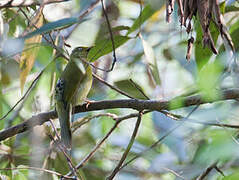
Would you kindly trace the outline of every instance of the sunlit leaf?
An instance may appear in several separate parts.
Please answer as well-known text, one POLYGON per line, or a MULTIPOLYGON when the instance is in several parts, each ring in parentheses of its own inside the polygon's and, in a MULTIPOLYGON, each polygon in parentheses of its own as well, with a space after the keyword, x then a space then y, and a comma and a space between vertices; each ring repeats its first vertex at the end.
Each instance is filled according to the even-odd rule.
POLYGON ((12 9, 6 8, 4 13, 3 14, 3 19, 4 17, 5 21, 9 21, 9 29, 8 33, 10 36, 14 36, 15 31, 16 33, 17 26, 21 25, 24 29, 26 26, 25 22, 23 18, 18 12, 14 11, 14 9, 12 9))
MULTIPOLYGON (((92 62, 96 60, 100 57, 109 53, 112 52, 113 48, 112 47, 112 43, 111 39, 107 38, 108 39, 99 40, 101 41, 96 42, 95 46, 91 49, 88 55, 88 59, 92 62)), ((115 48, 117 48, 122 45, 130 39, 130 38, 126 36, 122 36, 118 35, 113 37, 114 38, 114 42, 115 48)))
POLYGON ((25 39, 30 38, 37 35, 44 33, 51 32, 49 31, 65 28, 72 25, 76 23, 81 23, 85 21, 87 19, 82 19, 80 20, 76 17, 72 17, 70 18, 65 18, 57 21, 51 22, 46 24, 34 31, 22 37, 23 38, 25 39))
POLYGON ((194 161, 197 163, 204 164, 210 164, 217 161, 227 161, 233 158, 239 157, 239 154, 237 150, 238 146, 238 145, 227 132, 223 129, 221 130, 214 130, 208 131, 208 134, 204 137, 207 137, 206 141, 202 142, 203 143, 199 145, 198 149, 195 155, 194 161))
MULTIPOLYGON (((95 41, 96 43, 104 39, 110 39, 110 33, 108 27, 106 23, 102 24, 104 25, 101 25, 100 29, 97 35, 97 37, 95 41)), ((113 36, 115 36, 119 35, 120 31, 122 31, 129 30, 129 26, 116 26, 111 28, 111 33, 112 31, 113 36)))
POLYGON ((214 61, 216 62, 206 65, 199 73, 199 78, 197 83, 198 85, 199 91, 200 89, 203 95, 203 98, 210 99, 218 98, 216 97, 219 95, 215 87, 217 87, 218 81, 219 78, 222 71, 222 66, 219 61, 214 61))
POLYGON ((146 63, 148 66, 151 78, 150 76, 150 78, 154 80, 155 85, 160 85, 161 83, 158 67, 156 57, 155 59, 154 51, 151 45, 145 40, 144 40, 142 36, 139 37, 141 38, 144 50, 145 57, 146 59, 146 63))
POLYGON ((122 80, 114 82, 114 83, 117 87, 133 97, 137 99, 148 99, 139 91, 143 91, 143 89, 139 86, 141 85, 139 85, 134 82, 129 81, 131 80, 125 79, 127 80, 122 80))
POLYGON ((222 180, 238 180, 239 178, 239 172, 234 172, 236 173, 233 173, 229 175, 222 178, 222 180))
POLYGON ((170 109, 177 109, 179 107, 183 107, 183 99, 181 98, 173 98, 175 99, 171 100, 169 105, 170 107, 170 109))
POLYGON ((137 29, 148 19, 154 14, 155 10, 148 4, 149 5, 146 5, 139 16, 134 22, 130 29, 129 30, 127 34, 129 34, 133 32, 137 29))

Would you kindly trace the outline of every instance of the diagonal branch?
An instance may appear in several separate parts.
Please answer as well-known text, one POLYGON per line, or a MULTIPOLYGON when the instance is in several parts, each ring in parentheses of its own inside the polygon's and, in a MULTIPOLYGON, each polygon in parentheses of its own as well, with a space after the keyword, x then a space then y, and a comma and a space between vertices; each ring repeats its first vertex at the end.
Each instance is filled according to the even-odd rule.
MULTIPOLYGON (((36 0, 25 1, 25 0, 20 1, 18 0, 1 0, 0 5, 0 9, 3 8, 18 7, 24 7, 36 5, 41 5, 42 3, 42 1, 40 0, 36 1, 36 0)), ((45 4, 59 3, 68 1, 70 0, 45 0, 44 3, 45 4)))
MULTIPOLYGON (((239 88, 235 88, 231 89, 222 90, 220 94, 213 99, 208 99, 204 98, 200 95, 196 95, 185 97, 178 97, 169 101, 149 100, 124 99, 116 100, 108 100, 85 103, 81 105, 75 107, 75 113, 102 110, 106 109, 125 108, 134 109, 138 111, 147 110, 153 111, 170 110, 177 109, 190 106, 203 104, 226 100, 239 99, 239 88)), ((30 118, 22 123, 4 130, 0 131, 0 141, 8 138, 20 133, 27 131, 35 126, 40 125, 49 120, 57 118, 57 115, 55 111, 48 111, 50 112, 41 113, 37 115, 30 118)))
POLYGON ((142 112, 139 112, 138 115, 138 119, 137 119, 133 133, 127 147, 122 156, 119 162, 111 174, 107 179, 110 180, 112 180, 115 176, 120 170, 120 169, 128 154, 131 148, 132 147, 136 137, 141 121, 142 117, 142 112))

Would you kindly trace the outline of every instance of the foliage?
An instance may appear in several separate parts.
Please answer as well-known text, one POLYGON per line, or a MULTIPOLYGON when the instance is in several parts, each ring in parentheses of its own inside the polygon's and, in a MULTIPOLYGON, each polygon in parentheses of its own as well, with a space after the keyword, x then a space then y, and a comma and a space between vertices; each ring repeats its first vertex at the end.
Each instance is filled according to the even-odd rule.
MULTIPOLYGON (((57 80, 64 69, 70 56, 72 49, 78 46, 93 46, 88 54, 95 76, 92 88, 85 103, 90 106, 91 101, 110 100, 118 100, 128 98, 143 100, 151 100, 156 99, 162 101, 172 100, 169 105, 170 111, 163 111, 144 112, 135 141, 131 136, 135 130, 136 119, 141 117, 140 113, 132 108, 103 109, 74 114, 72 123, 73 139, 73 148, 70 160, 65 156, 57 141, 60 129, 58 119, 56 118, 32 129, 0 141, 0 179, 58 179, 72 170, 70 164, 77 165, 88 155, 105 136, 110 135, 89 159, 76 171, 79 179, 101 180, 107 178, 113 171, 121 159, 123 153, 130 150, 123 164, 134 157, 138 157, 120 170, 116 175, 116 179, 163 179, 167 180, 182 179, 195 179, 203 175, 211 165, 217 163, 215 167, 206 174, 208 179, 224 179, 229 180, 238 179, 239 175, 238 130, 238 102, 234 100, 228 101, 212 102, 218 97, 223 98, 221 90, 227 88, 237 88, 233 76, 229 72, 232 68, 230 50, 215 22, 211 22, 209 28, 212 38, 218 51, 218 55, 213 55, 212 49, 203 46, 204 30, 197 14, 190 20, 193 28, 189 35, 196 37, 191 55, 191 60, 186 61, 188 35, 184 26, 180 27, 181 16, 178 4, 172 5, 174 11, 171 24, 165 22, 165 7, 169 12, 168 6, 156 0, 144 1, 137 0, 109 1, 105 2, 105 9, 109 21, 109 25, 104 14, 100 1, 74 0, 47 4, 42 7, 38 5, 17 5, 10 7, 0 3, 0 117, 4 117, 0 122, 1 133, 8 128, 19 124, 33 116, 43 112, 48 112, 55 109, 54 98, 54 90, 57 80), (184 98, 201 94, 204 100, 212 103, 179 108, 184 105, 184 98), (15 108, 11 109, 21 97, 25 97, 15 108), (156 145, 151 147, 156 141, 160 142, 156 145), (121 121, 122 116, 126 119, 121 121), (113 66, 113 70, 108 72, 113 66), (98 76, 102 77, 100 81, 98 76)), ((230 36, 235 48, 238 53, 239 42, 238 35, 239 30, 238 7, 238 2, 226 3, 222 1, 220 8, 230 35, 226 39, 230 46, 230 36)))

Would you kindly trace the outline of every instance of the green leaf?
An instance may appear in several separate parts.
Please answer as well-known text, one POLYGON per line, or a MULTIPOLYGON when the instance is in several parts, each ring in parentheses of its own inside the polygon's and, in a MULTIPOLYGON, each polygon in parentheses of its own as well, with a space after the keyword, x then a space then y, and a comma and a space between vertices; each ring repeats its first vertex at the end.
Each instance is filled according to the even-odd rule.
POLYGON ((22 37, 25 39, 29 38, 36 35, 49 32, 49 31, 58 29, 65 28, 72 25, 76 23, 81 23, 85 21, 87 19, 81 19, 79 22, 79 18, 75 17, 70 17, 72 18, 66 18, 56 21, 48 23, 44 25, 38 29, 22 37))
MULTIPOLYGON (((195 58, 198 69, 201 70, 204 65, 208 62, 213 53, 212 52, 208 47, 203 48, 203 41, 202 43, 203 34, 202 29, 198 20, 195 24, 196 33, 197 33, 196 37, 195 46, 195 58)), ((219 34, 219 32, 215 24, 214 23, 210 23, 210 25, 209 29, 211 33, 212 38, 215 44, 216 44, 215 42, 217 41, 219 34)))
POLYGON ((222 180, 238 180, 239 178, 239 172, 236 172, 231 174, 227 176, 226 175, 223 179, 222 177, 222 180))
POLYGON ((130 66, 131 66, 137 63, 144 54, 144 52, 140 52, 131 57, 134 58, 127 64, 130 66))
POLYGON ((198 87, 198 89, 202 92, 203 96, 203 98, 210 99, 215 99, 220 94, 216 91, 215 87, 217 87, 218 81, 218 79, 222 71, 222 66, 219 61, 214 61, 216 62, 206 65, 199 73, 199 78, 197 83, 198 87))
POLYGON ((47 65, 51 59, 52 57, 53 52, 53 48, 50 46, 40 46, 39 49, 37 56, 37 58, 35 59, 39 60, 37 61, 44 65, 47 65))
MULTIPOLYGON (((96 60, 102 56, 107 54, 111 52, 112 52, 113 48, 112 47, 112 43, 111 39, 107 38, 108 39, 99 40, 101 41, 96 42, 95 46, 91 49, 89 53, 87 58, 92 62, 96 60)), ((118 35, 113 37, 114 41, 115 48, 117 48, 119 47, 129 40, 130 38, 126 36, 122 36, 118 35)))
POLYGON ((239 11, 239 7, 235 5, 230 5, 232 6, 226 6, 225 9, 225 13, 230 12, 232 12, 239 11))
POLYGON ((169 109, 173 109, 171 110, 176 109, 179 107, 183 107, 183 98, 175 98, 171 100, 169 105, 169 109))
POLYGON ((220 10, 223 15, 225 14, 226 6, 226 1, 222 1, 224 2, 220 3, 220 10))
POLYGON ((18 13, 11 9, 9 9, 7 8, 4 13, 4 20, 7 22, 9 22, 9 32, 8 32, 10 36, 14 36, 14 34, 16 30, 17 26, 22 26, 23 29, 27 28, 26 27, 25 21, 23 17, 18 13))
POLYGON ((118 32, 124 30, 128 30, 131 28, 128 26, 122 26, 124 25, 120 26, 112 27, 112 32, 118 32))
POLYGON ((25 176, 24 175, 21 171, 20 173, 20 169, 19 171, 15 170, 15 173, 13 179, 16 180, 25 180, 29 179, 25 176))
POLYGON ((19 172, 21 172, 21 174, 25 176, 26 177, 27 177, 29 173, 28 174, 29 170, 28 167, 24 165, 20 165, 16 168, 19 168, 19 172))
POLYGON ((230 134, 223 129, 219 129, 221 130, 211 130, 205 135, 206 139, 206 140, 202 142, 199 146, 194 159, 195 162, 201 164, 210 164, 216 161, 227 161, 233 159, 238 158, 238 155, 237 150, 238 146, 232 138, 230 134))
MULTIPOLYGON (((108 27, 106 23, 102 24, 101 25, 97 35, 95 42, 102 41, 100 40, 106 39, 110 39, 110 33, 108 27)), ((127 26, 114 26, 116 27, 112 27, 111 31, 113 35, 114 36, 118 35, 120 31, 127 30, 129 30, 129 27, 127 26)))
POLYGON ((143 91, 143 89, 136 83, 135 82, 133 83, 128 79, 124 79, 126 80, 121 80, 113 83, 117 86, 115 87, 117 87, 121 90, 125 92, 131 96, 137 99, 148 99, 139 91, 143 91))
POLYGON ((146 5, 144 9, 142 11, 138 18, 136 19, 131 27, 128 32, 127 35, 133 32, 137 29, 148 19, 154 14, 155 10, 151 8, 152 7, 148 4, 149 5, 146 5))

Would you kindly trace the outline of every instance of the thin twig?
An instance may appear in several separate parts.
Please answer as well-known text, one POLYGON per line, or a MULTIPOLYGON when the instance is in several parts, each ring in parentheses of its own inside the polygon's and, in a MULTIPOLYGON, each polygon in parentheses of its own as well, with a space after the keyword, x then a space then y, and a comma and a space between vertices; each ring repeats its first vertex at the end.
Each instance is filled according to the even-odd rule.
MULTIPOLYGON (((94 111, 101 110, 120 108, 127 108, 134 109, 138 111, 145 110, 153 111, 172 110, 178 109, 183 107, 187 107, 200 104, 205 104, 220 101, 230 100, 234 99, 234 100, 239 98, 239 89, 235 88, 231 89, 225 89, 221 91, 220 95, 213 99, 204 99, 201 95, 197 95, 186 97, 178 97, 177 100, 173 99, 169 101, 147 100, 123 99, 117 100, 113 100, 93 101, 89 104, 90 103, 85 103, 81 105, 75 107, 75 113, 94 111), (176 104, 174 102, 182 102, 176 104)), ((0 141, 4 140, 15 135, 26 131, 38 125, 40 125, 46 122, 50 119, 54 119, 58 117, 55 111, 48 111, 50 112, 40 113, 19 124, 4 130, 0 131, 0 141)))
POLYGON ((92 119, 104 116, 113 118, 114 120, 118 118, 117 115, 110 113, 102 113, 100 114, 99 114, 92 116, 85 117, 78 120, 74 121, 71 128, 72 128, 72 131, 73 133, 83 125, 90 122, 92 119))
POLYGON ((41 171, 52 174, 68 179, 76 179, 69 176, 63 175, 57 172, 51 170, 35 167, 17 167, 15 168, 0 168, 1 171, 10 170, 24 170, 28 169, 37 171, 41 171))
MULTIPOLYGON (((52 41, 48 40, 48 38, 44 35, 46 34, 41 33, 42 37, 44 38, 46 42, 48 42, 50 46, 54 48, 61 56, 67 60, 69 60, 69 58, 64 55, 61 51, 60 48, 55 45, 53 38, 52 38, 50 33, 48 33, 49 36, 52 41)), ((26 14, 21 8, 19 8, 20 10, 28 21, 36 30, 40 28, 38 27, 33 23, 31 21, 26 14)), ((45 4, 42 4, 38 11, 38 13, 42 13, 44 5, 45 4)))
POLYGON ((107 24, 110 35, 111 43, 112 41, 113 56, 113 60, 111 68, 108 70, 105 71, 108 72, 112 71, 114 67, 117 60, 115 51, 115 47, 113 35, 112 30, 108 16, 106 10, 105 12, 104 4, 103 0, 101 0, 102 9, 105 17, 106 19, 107 24))
POLYGON ((159 111, 168 117, 174 120, 180 121, 184 121, 189 123, 193 123, 205 125, 210 126, 223 127, 228 128, 239 129, 239 125, 234 125, 222 123, 205 122, 203 122, 194 120, 187 118, 189 119, 184 119, 186 118, 180 115, 174 114, 170 112, 163 110, 161 111, 159 111), (182 120, 183 119, 185 120, 182 120))
MULTIPOLYGON (((88 155, 86 156, 85 157, 76 167, 76 169, 79 169, 83 167, 89 160, 100 147, 104 142, 112 133, 118 126, 118 124, 127 119, 129 119, 135 117, 139 115, 139 113, 134 113, 130 114, 126 116, 118 117, 116 118, 112 116, 112 118, 116 121, 114 125, 109 131, 102 139, 99 143, 96 144, 96 145, 88 155)), ((72 172, 70 172, 67 174, 68 176, 72 175, 72 172)), ((145 114, 149 112, 150 111, 144 111, 146 112, 141 112, 145 114)))
POLYGON ((132 79, 129 79, 130 81, 137 90, 148 100, 150 100, 150 99, 143 91, 132 79))
POLYGON ((43 73, 48 67, 57 57, 57 56, 53 59, 54 60, 50 62, 37 76, 33 81, 29 87, 26 92, 15 104, 4 116, 0 118, 0 120, 2 120, 8 116, 9 114, 10 113, 14 110, 17 105, 27 97, 31 90, 35 87, 36 83, 43 73))
MULTIPOLYGON (((79 21, 84 17, 90 13, 96 6, 99 2, 101 0, 97 0, 91 4, 82 14, 78 17, 79 21)), ((80 23, 78 23, 72 26, 75 26, 65 35, 63 35, 64 39, 67 40, 78 26, 79 26, 80 23)))
POLYGON ((16 106, 28 96, 28 94, 32 89, 33 88, 35 87, 37 81, 43 73, 45 69, 45 67, 33 81, 30 86, 27 90, 26 93, 22 96, 23 97, 19 99, 16 103, 5 115, 0 118, 0 120, 2 120, 6 118, 15 108, 16 106))
POLYGON ((206 172, 204 172, 195 180, 202 180, 215 168, 217 164, 217 162, 214 163, 208 167, 205 171, 206 172))
POLYGON ((222 170, 217 167, 219 166, 215 166, 214 169, 218 171, 222 176, 226 176, 225 175, 222 171, 222 170))
POLYGON ((94 78, 98 80, 100 82, 106 85, 112 89, 123 95, 132 99, 136 99, 125 92, 114 86, 110 84, 97 75, 93 73, 94 74, 92 74, 94 78))
POLYGON ((163 169, 175 175, 175 176, 180 178, 181 179, 186 180, 186 178, 185 178, 178 173, 171 169, 164 167, 161 168, 163 169))
MULTIPOLYGON (((100 147, 105 141, 112 133, 118 126, 118 125, 122 120, 120 121, 116 121, 114 125, 105 136, 104 136, 100 142, 98 142, 88 155, 84 157, 81 161, 75 168, 78 169, 82 168, 89 160, 100 147)), ((67 172, 67 176, 68 176, 72 175, 72 171, 68 173, 67 172)))
POLYGON ((25 100, 26 102, 27 96, 22 102, 20 106, 14 111, 13 112, 12 116, 7 119, 6 119, 5 123, 6 122, 5 128, 8 128, 12 126, 12 124, 16 117, 20 117, 20 119, 24 119, 19 115, 21 114, 19 114, 23 107, 25 100))
POLYGON ((128 154, 131 148, 132 147, 136 137, 139 127, 141 122, 142 116, 143 115, 141 111, 140 113, 139 111, 137 120, 135 126, 135 127, 130 140, 127 147, 122 156, 119 162, 109 177, 107 177, 108 180, 112 180, 115 176, 120 170, 120 169, 128 154))
MULTIPOLYGON (((132 118, 137 117, 139 113, 134 113, 124 116, 122 116, 117 118, 116 121, 121 121, 132 118)), ((152 112, 150 111, 142 111, 142 114, 146 114, 152 112)))
MULTIPOLYGON (((77 178, 77 170, 75 168, 71 159, 68 155, 66 151, 66 148, 63 147, 62 144, 63 143, 54 143, 57 144, 58 148, 61 150, 64 155, 66 159, 70 169, 77 178)), ((56 128, 51 120, 50 121, 50 122, 54 132, 55 132, 56 136, 58 140, 59 142, 60 140, 60 138, 57 132, 56 128)), ((49 135, 50 138, 55 142, 55 140, 53 136, 49 135)))
MULTIPOLYGON (((10 0, 4 4, 0 5, 0 9, 4 8, 17 7, 26 7, 30 6, 41 5, 41 1, 36 1, 34 0, 25 2, 25 0, 22 0, 22 3, 21 3, 18 1, 16 1, 15 5, 14 2, 13 4, 14 0, 10 0)), ((70 0, 46 0, 48 1, 44 1, 45 6, 46 4, 59 3, 68 1, 70 0)))
MULTIPOLYGON (((77 176, 77 171, 74 166, 70 158, 65 151, 65 150, 60 143, 56 142, 54 138, 51 134, 48 134, 48 136, 54 143, 54 144, 58 145, 57 146, 63 154, 65 157, 67 161, 67 163, 69 167, 69 168, 71 171, 72 173, 73 171, 72 175, 73 173, 76 178, 77 176)), ((70 174, 69 176, 71 176, 70 174)))
MULTIPOLYGON (((184 120, 183 122, 174 127, 170 130, 157 141, 150 146, 150 147, 138 154, 134 157, 132 158, 124 164, 121 166, 120 170, 122 169, 138 158, 144 155, 144 154, 157 146, 158 146, 159 143, 163 140, 174 131, 178 128, 184 124, 184 120)), ((194 111, 196 111, 196 110, 199 106, 198 104, 197 107, 196 105, 190 113, 189 113, 185 119, 189 118, 194 111)))
POLYGON ((51 154, 53 150, 53 147, 54 143, 55 142, 51 141, 48 149, 46 150, 47 154, 47 155, 44 159, 43 164, 42 162, 42 167, 44 170, 47 166, 48 161, 50 158, 51 154))

